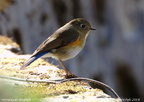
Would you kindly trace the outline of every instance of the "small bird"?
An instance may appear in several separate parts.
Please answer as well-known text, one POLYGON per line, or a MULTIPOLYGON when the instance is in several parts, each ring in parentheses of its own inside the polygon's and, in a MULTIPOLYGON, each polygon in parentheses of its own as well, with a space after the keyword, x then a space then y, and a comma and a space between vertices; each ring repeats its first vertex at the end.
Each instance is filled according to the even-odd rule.
POLYGON ((64 61, 72 58, 76 56, 83 48, 85 44, 87 36, 88 36, 90 31, 93 30, 97 30, 93 28, 92 28, 88 21, 82 18, 76 18, 78 19, 74 19, 67 23, 63 26, 61 27, 57 30, 49 37, 37 48, 29 59, 29 60, 25 62, 23 66, 20 68, 22 69, 29 65, 33 62, 39 58, 51 57, 59 61, 59 62, 62 66, 64 69, 66 73, 66 78, 77 77, 69 71, 66 67, 62 61, 64 61))

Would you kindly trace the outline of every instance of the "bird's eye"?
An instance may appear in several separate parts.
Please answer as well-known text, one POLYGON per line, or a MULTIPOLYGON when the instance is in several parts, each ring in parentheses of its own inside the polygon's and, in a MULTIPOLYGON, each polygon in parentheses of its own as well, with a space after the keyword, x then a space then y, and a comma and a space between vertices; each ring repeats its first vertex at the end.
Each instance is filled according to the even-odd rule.
POLYGON ((83 24, 81 24, 80 27, 84 29, 87 27, 83 24))

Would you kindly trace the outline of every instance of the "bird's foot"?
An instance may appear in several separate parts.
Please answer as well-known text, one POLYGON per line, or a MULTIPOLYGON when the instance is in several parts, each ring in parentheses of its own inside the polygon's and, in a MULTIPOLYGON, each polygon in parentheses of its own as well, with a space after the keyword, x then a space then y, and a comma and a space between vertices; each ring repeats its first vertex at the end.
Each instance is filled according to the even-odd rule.
POLYGON ((65 78, 68 79, 73 78, 77 78, 77 76, 71 73, 69 73, 65 75, 65 78))

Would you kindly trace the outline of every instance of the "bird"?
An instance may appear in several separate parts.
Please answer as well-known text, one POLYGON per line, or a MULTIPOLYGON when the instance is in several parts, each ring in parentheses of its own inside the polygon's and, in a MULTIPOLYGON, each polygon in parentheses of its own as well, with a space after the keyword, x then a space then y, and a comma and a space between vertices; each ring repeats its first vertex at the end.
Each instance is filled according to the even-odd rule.
POLYGON ((39 58, 44 58, 51 57, 59 61, 59 62, 64 69, 66 73, 65 77, 68 78, 70 78, 77 77, 69 71, 66 67, 63 62, 64 61, 68 60, 76 56, 83 48, 86 42, 86 39, 89 34, 91 30, 97 30, 94 28, 92 28, 89 22, 83 18, 76 18, 67 23, 63 26, 58 29, 41 44, 39 46, 34 52, 31 56, 21 67, 21 69, 23 69, 32 63, 39 58))

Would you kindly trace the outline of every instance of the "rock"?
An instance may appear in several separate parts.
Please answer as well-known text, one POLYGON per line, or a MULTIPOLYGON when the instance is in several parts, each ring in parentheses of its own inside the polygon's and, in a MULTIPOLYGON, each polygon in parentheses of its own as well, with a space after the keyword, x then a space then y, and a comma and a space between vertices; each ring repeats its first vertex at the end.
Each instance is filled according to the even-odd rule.
MULTIPOLYGON (((120 102, 120 99, 117 99, 113 98, 109 95, 108 95, 101 90, 99 89, 93 89, 89 84, 85 82, 75 81, 69 81, 61 83, 55 84, 47 83, 25 82, 29 80, 61 80, 65 78, 64 76, 65 74, 64 70, 59 69, 58 67, 50 64, 42 59, 39 59, 23 70, 19 69, 25 61, 31 56, 29 55, 19 55, 8 49, 13 47, 13 46, 12 43, 8 44, 3 44, 1 41, 0 46, 0 84, 1 82, 0 86, 0 95, 2 94, 4 96, 0 96, 1 102, 2 101, 10 101, 8 100, 15 101, 22 101, 27 100, 29 101, 38 100, 38 102, 45 102, 49 101, 50 102, 69 102, 73 101, 78 102, 120 102), (25 79, 25 81, 11 80, 12 78, 23 79, 25 79), (11 96, 11 99, 7 98, 11 96), (7 76, 8 77, 10 78, 8 80, 7 76)), ((14 47, 19 48, 16 43, 14 47)))

